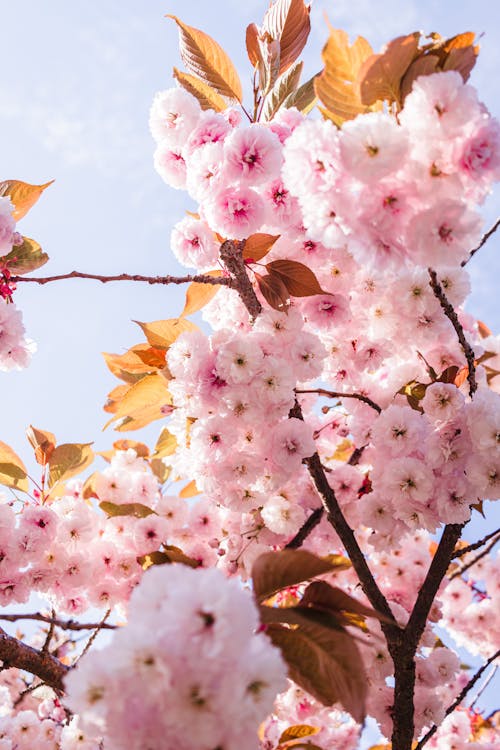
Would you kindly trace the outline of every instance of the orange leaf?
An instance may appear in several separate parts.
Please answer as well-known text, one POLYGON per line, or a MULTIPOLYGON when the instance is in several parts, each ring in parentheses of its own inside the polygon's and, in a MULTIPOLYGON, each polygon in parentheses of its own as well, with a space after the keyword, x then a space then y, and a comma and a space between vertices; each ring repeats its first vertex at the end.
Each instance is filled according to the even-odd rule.
POLYGON ((411 91, 414 81, 420 76, 433 74, 437 71, 439 64, 439 58, 437 55, 429 54, 417 58, 409 67, 401 81, 401 101, 403 104, 405 99, 411 91))
POLYGON ((191 480, 179 493, 179 497, 183 499, 188 499, 201 493, 197 488, 195 480, 191 480))
POLYGON ((175 16, 168 13, 167 17, 172 18, 179 26, 180 48, 181 58, 189 71, 200 78, 220 94, 238 102, 242 101, 242 87, 237 71, 227 54, 217 42, 208 35, 200 30, 186 25, 175 16))
POLYGON ((166 349, 184 332, 198 330, 197 326, 193 323, 183 318, 175 318, 145 323, 135 321, 142 329, 150 345, 157 348, 166 349))
POLYGON ((361 100, 356 84, 358 73, 363 63, 372 53, 372 49, 368 42, 362 37, 357 37, 353 44, 349 46, 349 38, 345 31, 330 28, 330 34, 321 54, 326 68, 314 80, 315 93, 325 106, 330 118, 339 126, 344 122, 370 110, 361 100))
MULTIPOLYGON (((188 287, 186 291, 185 305, 180 317, 184 317, 200 310, 213 298, 220 289, 219 285, 192 282, 188 287)), ((223 271, 215 270, 205 274, 214 277, 219 277, 223 275, 223 271)))
POLYGON ((35 451, 35 458, 38 463, 43 466, 47 464, 56 445, 56 439, 53 433, 35 428, 31 426, 27 429, 26 433, 28 440, 35 451))
POLYGON ((245 240, 242 254, 244 259, 247 260, 260 261, 269 251, 273 246, 275 242, 279 239, 280 235, 273 235, 262 233, 256 233, 251 235, 245 240))
POLYGON ((288 69, 297 59, 301 53, 307 41, 310 31, 310 5, 306 5, 304 0, 276 0, 267 11, 263 20, 262 33, 267 32, 273 40, 278 40, 280 45, 279 66, 279 76, 288 69))
POLYGON ((147 458, 149 455, 149 450, 148 446, 141 442, 136 441, 128 439, 121 439, 113 443, 113 448, 118 451, 126 451, 129 449, 133 449, 138 457, 147 458))
POLYGON ((196 98, 200 105, 201 109, 206 110, 214 110, 217 112, 221 112, 228 108, 228 104, 216 90, 203 80, 197 77, 180 71, 174 67, 173 72, 174 77, 186 91, 196 98))
POLYGON ((358 80, 361 102, 367 106, 383 100, 401 105, 401 80, 417 55, 420 36, 420 31, 414 33, 394 39, 387 45, 383 53, 372 55, 365 60, 359 71, 358 80))
POLYGON ((246 47, 249 60, 253 68, 262 63, 262 59, 260 49, 258 38, 259 32, 257 25, 253 23, 247 26, 246 33, 246 47))
POLYGON ((38 200, 43 191, 55 181, 53 180, 41 185, 33 185, 17 180, 6 180, 0 183, 0 196, 5 196, 9 197, 14 207, 13 216, 17 222, 24 217, 31 208, 38 200))
POLYGON ((483 322, 479 320, 478 319, 477 324, 478 332, 482 339, 483 338, 487 338, 492 335, 492 332, 487 325, 483 322))

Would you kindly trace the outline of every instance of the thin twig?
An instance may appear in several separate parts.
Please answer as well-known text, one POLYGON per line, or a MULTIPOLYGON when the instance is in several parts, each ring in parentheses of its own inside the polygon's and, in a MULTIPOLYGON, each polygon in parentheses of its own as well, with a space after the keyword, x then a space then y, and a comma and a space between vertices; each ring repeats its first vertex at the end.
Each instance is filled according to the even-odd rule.
POLYGON ((488 534, 480 540, 458 550, 453 554, 452 559, 459 558, 481 547, 492 538, 500 534, 500 528, 497 528, 496 530, 488 534))
MULTIPOLYGON (((445 710, 445 716, 447 716, 453 712, 460 704, 464 699, 472 688, 480 678, 484 672, 494 660, 500 656, 500 649, 488 659, 482 667, 478 670, 464 687, 453 703, 445 710)), ((420 740, 415 747, 414 750, 420 750, 436 732, 440 725, 433 725, 425 735, 420 740)))
POLYGON ((320 388, 315 389, 295 389, 295 394, 316 394, 331 398, 350 398, 358 400, 366 404, 379 413, 382 411, 381 407, 368 397, 357 393, 343 393, 320 388))
POLYGON ((38 613, 2 614, 0 616, 0 620, 15 622, 21 620, 34 620, 44 622, 60 628, 66 630, 78 631, 83 630, 93 630, 99 627, 102 629, 116 629, 116 625, 105 623, 79 623, 73 620, 62 620, 38 613))
POLYGON ((496 544, 500 541, 500 537, 497 537, 479 554, 474 558, 466 564, 453 573, 450 577, 450 581, 460 576, 469 569, 473 566, 480 560, 487 555, 496 544))
POLYGON ((111 609, 108 609, 104 615, 101 621, 90 636, 85 646, 73 665, 73 666, 86 654, 105 624, 106 619, 108 618, 111 613, 111 609))
POLYGON ((54 624, 55 612, 52 608, 52 617, 49 626, 45 641, 42 647, 42 652, 48 652, 52 638, 54 634, 55 622, 54 624))
POLYGON ((469 705, 469 709, 472 709, 486 689, 494 677, 497 671, 498 667, 494 666, 485 680, 482 686, 481 686, 469 705))
POLYGON ((74 278, 95 280, 104 283, 119 281, 129 281, 144 282, 151 285, 156 284, 180 284, 193 282, 206 284, 232 286, 234 282, 228 277, 214 277, 203 274, 192 274, 178 277, 169 275, 165 276, 148 276, 137 274, 120 274, 107 276, 76 271, 73 271, 65 274, 43 277, 11 276, 10 281, 17 283, 23 282, 34 283, 41 285, 57 281, 70 279, 74 278))
POLYGON ((469 394, 471 398, 477 389, 477 384, 475 374, 475 355, 474 351, 466 339, 463 328, 458 318, 456 311, 448 300, 437 278, 437 274, 432 268, 428 268, 430 279, 430 285, 444 312, 452 324, 457 334, 458 339, 462 347, 468 364, 468 372, 467 379, 469 383, 469 394))
POLYGON ((18 706, 23 700, 25 696, 33 692, 37 689, 41 687, 46 685, 46 683, 42 681, 38 683, 34 681, 34 682, 21 692, 13 703, 13 708, 17 708, 18 706))
POLYGON ((463 268, 477 252, 477 251, 481 249, 486 242, 496 231, 500 225, 500 218, 498 218, 492 227, 485 233, 481 239, 480 243, 470 252, 469 257, 465 260, 460 263, 463 268))

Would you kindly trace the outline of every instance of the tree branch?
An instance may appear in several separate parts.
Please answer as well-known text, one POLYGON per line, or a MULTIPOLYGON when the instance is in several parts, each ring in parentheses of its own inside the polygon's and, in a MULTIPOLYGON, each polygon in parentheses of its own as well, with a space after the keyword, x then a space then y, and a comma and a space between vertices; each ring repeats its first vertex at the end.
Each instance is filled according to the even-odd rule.
POLYGON ((496 530, 488 534, 481 539, 473 543, 454 552, 452 559, 459 558, 481 547, 492 538, 500 534, 500 528, 497 528, 496 530))
POLYGON ((475 376, 475 355, 474 351, 466 339, 463 328, 453 307, 446 297, 441 286, 438 281, 436 272, 432 268, 428 268, 430 279, 430 285, 444 312, 452 324, 457 334, 458 339, 464 352, 468 366, 468 372, 467 379, 469 383, 469 394, 471 398, 477 389, 477 384, 475 376))
POLYGON ((295 389, 295 394, 316 394, 331 398, 350 398, 358 400, 368 405, 378 413, 382 411, 381 407, 368 397, 357 393, 343 393, 329 390, 322 388, 318 388, 316 389, 311 389, 307 390, 299 389, 295 389))
POLYGON ((294 537, 285 545, 285 549, 298 549, 303 543, 312 531, 320 522, 324 514, 324 506, 316 508, 306 520, 294 537))
POLYGON ((62 620, 38 613, 2 614, 0 616, 0 620, 14 622, 21 620, 34 620, 43 622, 65 630, 77 631, 86 630, 93 630, 100 627, 102 629, 116 629, 116 625, 105 623, 79 623, 73 620, 62 620))
POLYGON ((28 672, 38 677, 46 684, 58 691, 64 691, 63 680, 69 668, 51 654, 39 651, 8 634, 0 628, 0 659, 3 663, 3 668, 15 667, 28 672))
POLYGON ((450 577, 450 581, 460 576, 474 565, 481 559, 487 555, 496 544, 500 541, 500 537, 498 537, 493 539, 493 540, 480 554, 476 555, 473 559, 453 573, 450 577))
POLYGON ((464 267, 476 253, 477 251, 481 249, 486 242, 496 231, 500 225, 500 217, 489 230, 485 233, 481 239, 480 243, 470 252, 469 257, 465 260, 461 262, 461 266, 464 267))
POLYGON ((75 278, 96 280, 102 283, 118 281, 137 281, 147 283, 151 285, 156 284, 168 285, 169 284, 180 284, 192 282, 217 285, 233 286, 233 281, 227 277, 214 277, 203 274, 192 274, 178 277, 169 275, 165 276, 146 276, 138 274, 120 274, 107 276, 76 271, 73 271, 68 273, 46 277, 11 276, 9 280, 17 284, 21 282, 35 283, 41 285, 57 281, 75 278))
POLYGON ((448 568, 456 544, 465 524, 449 524, 445 527, 437 549, 435 553, 425 579, 420 589, 414 606, 404 632, 404 640, 407 647, 416 649, 426 624, 429 613, 439 588, 448 568))
MULTIPOLYGON (((473 676, 465 686, 452 704, 445 710, 445 716, 447 716, 453 712, 460 704, 464 699, 472 688, 480 678, 484 672, 494 660, 500 657, 500 649, 498 649, 473 676)), ((429 730, 420 740, 415 747, 414 750, 421 750, 431 737, 435 734, 439 727, 438 725, 433 725, 429 730)))
POLYGON ((246 267, 242 256, 243 242, 228 240, 221 244, 220 253, 220 257, 232 277, 231 282, 232 287, 237 290, 243 303, 254 320, 262 311, 262 306, 257 297, 251 282, 248 277, 246 267))

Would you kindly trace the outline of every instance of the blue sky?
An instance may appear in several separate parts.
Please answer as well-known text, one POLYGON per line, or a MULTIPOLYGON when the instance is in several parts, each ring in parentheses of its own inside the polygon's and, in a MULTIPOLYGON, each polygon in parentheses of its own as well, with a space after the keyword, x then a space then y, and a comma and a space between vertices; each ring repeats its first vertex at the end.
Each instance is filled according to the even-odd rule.
MULTIPOLYGON (((2 0, 0 34, 3 68, 0 80, 0 179, 18 178, 33 183, 57 180, 20 226, 22 233, 37 239, 52 258, 42 273, 55 274, 75 269, 106 274, 128 272, 154 275, 181 272, 169 251, 170 228, 191 206, 187 195, 168 189, 152 168, 153 143, 148 130, 148 111, 155 91, 172 86, 171 67, 180 65, 175 25, 163 16, 170 12, 213 35, 229 52, 248 88, 252 74, 244 50, 244 29, 249 22, 260 21, 268 3, 258 0, 191 0, 179 1, 89 0, 2 0)), ((30 368, 20 373, 2 374, 0 436, 27 460, 29 448, 23 433, 28 424, 53 431, 60 442, 96 440, 96 449, 105 449, 122 434, 100 431, 106 416, 101 408, 107 393, 117 383, 105 367, 100 351, 122 352, 142 338, 132 319, 146 321, 177 316, 183 305, 183 290, 173 287, 71 281, 47 286, 20 285, 15 300, 23 310, 27 331, 39 346, 30 368)), ((392 37, 418 29, 450 35, 468 30, 482 34, 480 58, 471 78, 491 112, 500 116, 498 93, 500 4, 487 0, 464 1, 363 0, 314 1, 313 30, 305 57, 306 73, 312 74, 320 68, 320 51, 328 33, 322 17, 325 11, 333 25, 368 38, 375 50, 392 37)), ((474 290, 468 309, 500 332, 500 313, 497 307, 500 238, 491 240, 470 265, 474 290)), ((500 192, 495 193, 484 208, 485 222, 488 227, 500 212, 500 192)), ((152 442, 159 429, 155 424, 148 432, 152 442)), ((482 523, 478 518, 473 529, 480 534, 482 523)))

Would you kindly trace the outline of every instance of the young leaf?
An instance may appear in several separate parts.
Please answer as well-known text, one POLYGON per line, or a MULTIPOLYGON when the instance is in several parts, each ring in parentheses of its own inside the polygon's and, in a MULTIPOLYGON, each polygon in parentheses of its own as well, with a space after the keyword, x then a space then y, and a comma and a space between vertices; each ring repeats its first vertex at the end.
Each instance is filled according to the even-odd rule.
POLYGON ((113 442, 113 448, 117 451, 126 451, 130 449, 133 449, 138 457, 145 458, 149 457, 149 449, 147 445, 141 442, 136 441, 129 439, 121 439, 113 442))
MULTIPOLYGON (((210 284, 193 282, 187 287, 186 294, 185 305, 180 317, 182 318, 200 310, 214 297, 219 290, 221 286, 210 284)), ((214 277, 219 277, 224 274, 219 270, 215 270, 205 274, 214 277)))
POLYGON ((195 496, 201 493, 200 492, 196 485, 195 480, 191 480, 179 493, 179 497, 183 499, 187 499, 195 496))
POLYGON ((83 484, 82 489, 82 495, 83 499, 88 500, 94 498, 98 498, 96 491, 96 480, 99 472, 95 471, 87 478, 83 484))
POLYGON ((322 73, 318 73, 302 85, 295 91, 287 96, 282 106, 287 109, 293 107, 295 107, 306 116, 311 111, 317 102, 317 98, 315 88, 315 80, 322 73))
POLYGON ((281 312, 285 312, 289 306, 289 294, 285 285, 279 276, 270 274, 262 275, 255 273, 260 292, 271 307, 281 312))
POLYGON ((246 33, 246 47, 249 60, 253 68, 263 63, 258 39, 259 35, 259 30, 256 24, 252 23, 247 26, 246 33))
POLYGON ((150 468, 160 484, 164 484, 170 476, 172 470, 170 466, 166 465, 162 459, 158 458, 150 458, 149 461, 150 468))
POLYGON ((28 493, 29 485, 27 478, 27 471, 22 461, 10 446, 0 441, 0 484, 9 487, 28 493))
POLYGON ((161 369, 165 366, 165 358, 163 349, 154 349, 147 344, 141 344, 133 347, 121 355, 103 352, 105 362, 112 374, 128 383, 132 384, 138 381, 145 375, 161 369))
POLYGON ((298 297, 310 296, 318 294, 328 294, 321 287, 314 273, 306 266, 300 262, 289 260, 276 260, 267 264, 266 268, 271 276, 277 276, 282 281, 290 295, 298 297))
POLYGON ((6 180, 0 183, 0 196, 5 196, 9 197, 14 207, 13 216, 17 222, 26 215, 26 214, 37 201, 46 188, 53 184, 54 180, 41 185, 34 185, 17 180, 6 180))
POLYGON ((153 457, 158 458, 162 458, 173 454, 177 447, 177 440, 175 436, 169 432, 168 428, 163 428, 158 439, 153 453, 153 457))
POLYGON ((309 736, 312 736, 319 733, 320 727, 313 726, 309 725, 293 725, 284 730, 281 735, 278 742, 281 743, 287 742, 309 736))
POLYGON ((140 503, 136 503, 118 504, 107 501, 103 501, 99 503, 99 507, 110 517, 123 516, 131 516, 137 518, 143 518, 156 513, 150 508, 140 503))
POLYGON ((316 576, 334 572, 337 566, 304 550, 285 549, 277 552, 270 552, 262 554, 256 559, 252 568, 252 577, 255 596, 258 602, 263 602, 279 590, 298 584, 316 576))
POLYGON ((242 89, 240 80, 236 69, 228 56, 219 44, 206 33, 185 24, 177 17, 170 14, 166 16, 172 18, 177 24, 179 28, 180 50, 181 58, 189 71, 200 78, 220 94, 233 100, 242 101, 242 89))
POLYGON ((164 551, 155 551, 144 556, 138 557, 138 562, 142 565, 144 569, 147 569, 153 565, 159 565, 175 563, 181 563, 195 569, 200 566, 200 562, 184 554, 180 548, 169 545, 164 545, 164 551))
POLYGON ((23 237, 23 241, 21 245, 14 246, 11 251, 0 259, 0 265, 5 266, 14 274, 21 275, 28 273, 41 267, 49 260, 48 254, 41 250, 41 246, 34 240, 27 237, 23 237))
POLYGON ((35 428, 31 425, 26 432, 27 438, 34 450, 37 463, 43 466, 47 464, 56 446, 56 439, 53 433, 35 428))
POLYGON ((404 104, 405 99, 411 92, 414 81, 420 76, 433 74, 437 71, 439 63, 439 57, 436 55, 429 54, 424 56, 419 57, 413 61, 402 78, 400 86, 400 91, 401 103, 404 104))
POLYGON ((198 330, 197 326, 190 321, 188 321, 183 318, 175 318, 173 319, 163 320, 146 323, 135 321, 142 329, 150 346, 162 349, 168 349, 171 344, 184 332, 198 330))
POLYGON ((263 20, 262 31, 268 33, 272 39, 279 41, 279 75, 286 71, 297 59, 301 53, 307 41, 310 31, 310 5, 306 5, 304 0, 276 0, 267 11, 263 20))
POLYGON ((337 702, 341 703, 346 711, 350 713, 357 722, 362 723, 366 713, 365 708, 368 685, 362 659, 354 639, 347 631, 326 629, 313 624, 306 625, 293 629, 271 624, 267 628, 266 633, 281 651, 289 669, 289 677, 324 705, 330 706, 337 702))
POLYGON ((223 98, 216 90, 203 80, 197 77, 180 71, 174 67, 173 72, 174 77, 184 89, 197 99, 202 110, 214 110, 217 112, 222 112, 229 106, 223 98))
POLYGON ((258 262, 268 253, 280 236, 262 233, 256 233, 249 236, 244 242, 242 254, 244 260, 252 260, 258 262))
POLYGON ((94 458, 94 453, 91 447, 92 443, 87 444, 63 444, 56 447, 50 456, 49 461, 49 487, 51 487, 57 482, 61 480, 66 480, 78 474, 93 462, 94 458))
POLYGON ((378 101, 394 102, 401 108, 401 81, 413 61, 417 57, 420 36, 420 32, 415 32, 406 36, 402 36, 392 40, 381 54, 374 54, 366 59, 359 70, 358 81, 361 102, 365 105, 371 105, 378 101))
POLYGON ((306 589, 298 607, 311 607, 332 613, 337 614, 341 612, 353 613, 365 617, 373 617, 383 621, 387 621, 386 617, 380 614, 372 608, 358 601, 342 590, 338 588, 333 587, 325 581, 313 581, 306 589))
POLYGON ((104 427, 121 418, 128 418, 115 429, 121 431, 140 428, 155 420, 164 418, 168 407, 173 403, 165 380, 160 374, 154 373, 146 376, 130 387, 114 407, 113 416, 104 427))
POLYGON ((298 86, 303 66, 303 62, 297 62, 278 78, 270 92, 267 94, 262 112, 261 118, 266 121, 270 121, 278 111, 283 104, 287 97, 295 92, 298 86))
POLYGON ((357 37, 351 47, 349 43, 349 38, 345 31, 330 28, 330 34, 326 44, 323 49, 322 56, 325 66, 321 74, 315 77, 314 82, 315 93, 325 106, 328 117, 339 126, 344 122, 370 110, 361 100, 357 89, 356 82, 361 65, 372 53, 372 49, 368 42, 362 37, 357 37))

